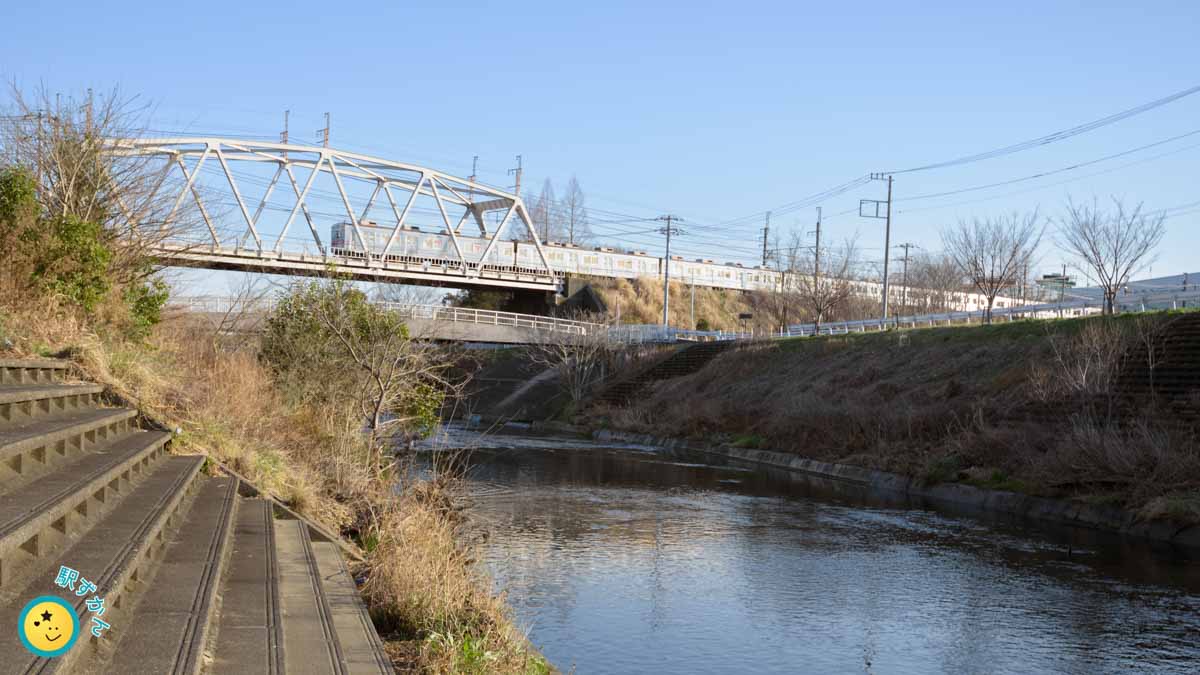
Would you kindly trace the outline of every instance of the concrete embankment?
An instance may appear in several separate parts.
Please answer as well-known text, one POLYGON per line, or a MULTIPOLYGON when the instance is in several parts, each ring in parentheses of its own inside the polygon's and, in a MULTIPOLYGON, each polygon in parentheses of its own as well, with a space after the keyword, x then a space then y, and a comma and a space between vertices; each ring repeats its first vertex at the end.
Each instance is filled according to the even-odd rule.
POLYGON ((1113 532, 1200 551, 1200 525, 1179 525, 1163 520, 1146 521, 1138 519, 1133 512, 1113 506, 1099 505, 1071 500, 1036 497, 1008 491, 987 489, 956 483, 925 484, 918 479, 900 474, 835 463, 822 462, 787 453, 699 443, 677 438, 663 438, 652 435, 602 429, 592 433, 595 440, 609 442, 624 442, 658 446, 669 449, 697 451, 745 461, 783 468, 811 475, 922 498, 933 504, 944 504, 1012 515, 1030 519, 1113 532))

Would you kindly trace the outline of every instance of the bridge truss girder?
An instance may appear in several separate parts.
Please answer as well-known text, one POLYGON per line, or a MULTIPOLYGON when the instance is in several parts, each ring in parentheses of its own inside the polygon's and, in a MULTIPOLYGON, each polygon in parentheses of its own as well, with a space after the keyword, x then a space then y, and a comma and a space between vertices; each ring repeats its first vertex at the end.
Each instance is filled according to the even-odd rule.
MULTIPOLYGON (((161 244, 159 254, 180 265, 286 273, 319 273, 329 264, 358 278, 380 281, 411 281, 459 286, 483 285, 554 289, 558 282, 520 195, 425 167, 330 148, 210 137, 118 139, 109 144, 109 153, 116 157, 164 159, 159 185, 178 191, 161 228, 165 231, 190 201, 208 232, 197 232, 200 241, 161 244), (417 266, 392 261, 396 241, 410 221, 415 204, 422 201, 435 207, 430 210, 453 245, 452 265, 417 266), (332 254, 323 239, 311 205, 314 183, 322 176, 336 188, 336 197, 361 251, 368 252, 361 261, 332 254), (537 250, 537 267, 523 270, 494 270, 483 264, 515 221, 537 250), (218 223, 206 201, 213 193, 197 189, 201 171, 215 164, 223 178, 239 233, 233 241, 221 241, 225 223, 218 223), (363 231, 363 222, 383 197, 394 221, 382 250, 374 252, 363 231), (257 168, 274 167, 271 178, 252 211, 234 167, 240 165, 257 168), (290 189, 293 196, 287 216, 272 238, 263 228, 264 211, 281 182, 290 189), (297 219, 303 217, 317 255, 288 251, 285 243, 297 219), (486 247, 478 258, 465 254, 460 238, 466 221, 473 220, 486 247), (494 212, 504 214, 489 230, 486 215, 494 212), (365 199, 346 187, 356 185, 370 191, 365 199), (307 171, 307 178, 298 181, 300 171, 307 171), (166 180, 177 170, 177 181, 166 180)), ((124 215, 133 223, 133 213, 124 215)))

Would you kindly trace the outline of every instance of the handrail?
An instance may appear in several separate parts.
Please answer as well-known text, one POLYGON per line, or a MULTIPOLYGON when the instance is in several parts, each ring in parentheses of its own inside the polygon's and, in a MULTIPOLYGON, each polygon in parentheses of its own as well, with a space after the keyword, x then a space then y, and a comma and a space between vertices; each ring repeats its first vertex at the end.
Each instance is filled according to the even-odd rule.
MULTIPOLYGON (((500 311, 437 305, 401 303, 382 301, 375 304, 413 319, 523 328, 578 335, 592 335, 604 330, 610 340, 630 344, 669 343, 684 341, 727 341, 832 335, 885 330, 889 328, 979 323, 985 319, 985 311, 951 312, 873 319, 812 324, 796 324, 773 332, 704 331, 649 324, 611 326, 600 323, 500 311)), ((1183 291, 1146 294, 1115 304, 1118 312, 1137 312, 1184 305, 1200 306, 1200 285, 1183 291)), ((1073 310, 1100 311, 1102 301, 1078 299, 1055 303, 1048 303, 993 309, 993 319, 1009 321, 1030 316, 1043 317, 1073 310)), ((258 301, 219 296, 184 296, 170 298, 169 305, 201 312, 229 313, 240 303, 268 309, 274 305, 274 300, 258 301)))
MULTIPOLYGON (((373 304, 398 313, 405 318, 435 321, 442 321, 516 327, 584 335, 596 330, 607 328, 604 324, 541 316, 498 311, 437 305, 412 304, 381 301, 373 304)), ((274 305, 274 300, 243 300, 238 298, 219 296, 183 296, 170 298, 169 305, 175 307, 185 307, 192 311, 212 313, 229 313, 241 305, 253 308, 271 309, 274 305)))

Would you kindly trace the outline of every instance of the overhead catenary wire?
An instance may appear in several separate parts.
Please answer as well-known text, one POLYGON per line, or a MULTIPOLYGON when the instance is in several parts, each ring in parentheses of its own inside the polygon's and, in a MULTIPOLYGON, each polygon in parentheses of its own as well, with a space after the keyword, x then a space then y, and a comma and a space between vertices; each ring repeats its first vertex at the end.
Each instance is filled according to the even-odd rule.
MULTIPOLYGON (((1199 85, 1090 122, 1022 142, 948 160, 884 173, 891 174, 908 173, 964 164, 1002 156, 1060 141, 1149 111, 1198 92, 1199 85)), ((722 252, 735 254, 748 259, 761 253, 760 249, 749 246, 749 238, 738 233, 737 228, 753 225, 757 230, 757 222, 767 210, 762 210, 738 218, 710 223, 692 218, 692 229, 703 236, 696 243, 718 243, 722 252)), ((991 189, 1061 174, 1200 134, 1200 129, 1095 159, 1003 181, 899 198, 903 202, 935 198, 991 189)), ((592 219, 590 224, 599 236, 619 237, 648 248, 655 244, 642 239, 648 233, 637 230, 617 230, 609 226, 648 222, 651 218, 590 206, 588 212, 601 217, 592 219)), ((805 197, 771 208, 776 213, 782 215, 822 203, 870 183, 870 175, 859 177, 805 197)), ((1182 151, 1173 152, 1129 163, 1104 171, 1032 188, 1040 189, 1108 172, 1182 151)), ((982 199, 900 211, 907 212, 943 208, 1001 198, 1028 191, 1024 190, 982 199)), ((311 199, 341 200, 339 195, 313 188, 311 199)), ((274 140, 273 136, 250 134, 215 134, 238 138, 274 140)), ((826 217, 831 220, 853 213, 855 209, 848 209, 826 217)), ((150 133, 184 133, 195 136, 196 131, 178 132, 151 128, 150 133)), ((435 210, 415 208, 414 213, 436 216, 435 210)), ((211 172, 214 167, 208 166, 205 173, 211 172)))
POLYGON ((951 159, 908 168, 882 172, 886 174, 903 174, 949 167, 996 158, 1064 140, 1135 116, 1200 92, 1200 84, 1169 95, 1105 117, 1036 138, 982 152, 951 159))

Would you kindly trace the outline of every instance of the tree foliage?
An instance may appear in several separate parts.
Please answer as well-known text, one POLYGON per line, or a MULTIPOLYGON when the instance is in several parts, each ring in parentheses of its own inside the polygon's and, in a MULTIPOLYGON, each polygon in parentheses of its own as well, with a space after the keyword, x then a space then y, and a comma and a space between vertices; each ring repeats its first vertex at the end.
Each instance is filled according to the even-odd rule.
POLYGON ((413 436, 427 435, 438 422, 445 395, 455 389, 446 376, 448 363, 431 349, 411 338, 400 314, 370 303, 366 295, 348 282, 337 278, 295 284, 278 303, 267 319, 261 342, 261 358, 270 366, 287 391, 316 403, 333 403, 336 399, 351 402, 364 420, 371 437, 371 446, 376 460, 381 460, 384 443, 398 433, 413 436))
POLYGON ((6 266, 10 282, 24 289, 56 295, 92 314, 112 286, 107 273, 113 254, 103 240, 102 229, 98 224, 70 215, 46 216, 38 206, 34 179, 26 169, 19 167, 0 168, 0 242, 9 258, 6 266))
POLYGON ((115 94, 95 100, 90 93, 84 103, 49 95, 44 88, 29 97, 14 88, 12 92, 12 114, 0 118, 0 245, 6 256, 0 280, 7 301, 26 304, 53 297, 57 311, 80 312, 95 325, 141 339, 159 319, 169 291, 165 283, 153 277, 157 267, 148 247, 173 231, 161 218, 171 200, 161 189, 164 175, 139 160, 118 157, 107 150, 111 139, 137 136, 136 121, 128 100, 115 94))

